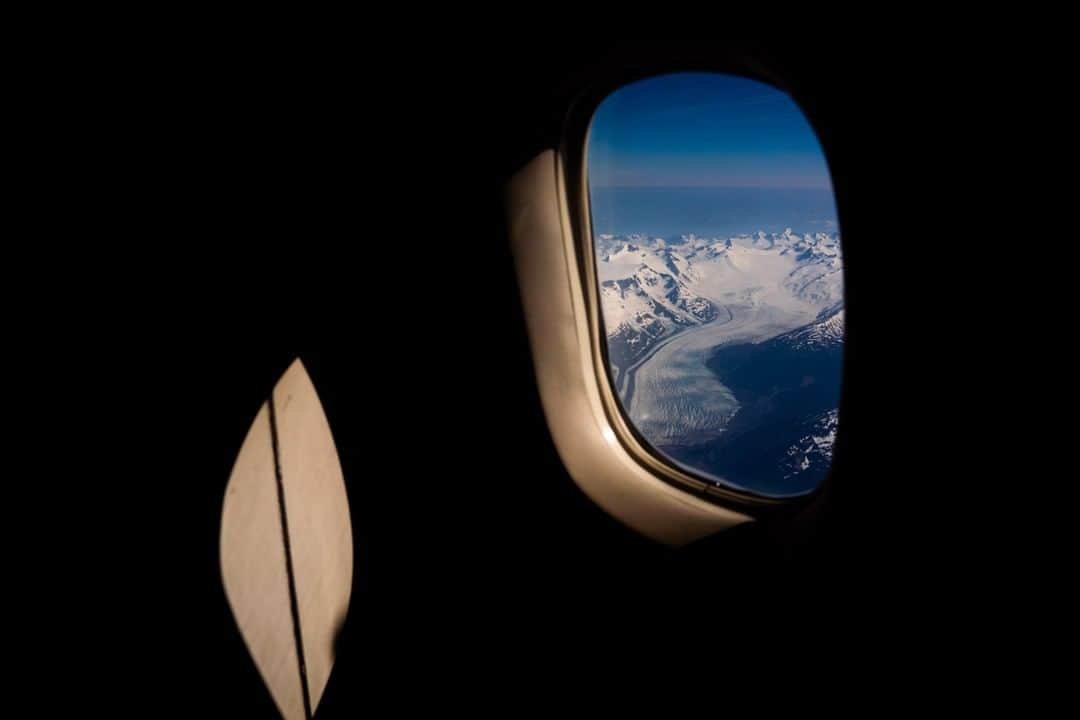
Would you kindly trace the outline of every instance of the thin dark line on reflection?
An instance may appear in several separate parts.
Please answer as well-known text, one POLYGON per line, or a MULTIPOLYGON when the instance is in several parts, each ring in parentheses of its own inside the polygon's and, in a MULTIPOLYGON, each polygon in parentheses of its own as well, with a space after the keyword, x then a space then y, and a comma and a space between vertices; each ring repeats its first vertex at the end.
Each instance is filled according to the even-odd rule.
POLYGON ((289 589, 290 606, 301 686, 305 718, 310 720, 312 715, 299 613, 294 571, 292 561, 290 537, 288 527, 286 506, 279 451, 279 446, 274 398, 272 391, 268 400, 270 426, 275 472, 289 589))

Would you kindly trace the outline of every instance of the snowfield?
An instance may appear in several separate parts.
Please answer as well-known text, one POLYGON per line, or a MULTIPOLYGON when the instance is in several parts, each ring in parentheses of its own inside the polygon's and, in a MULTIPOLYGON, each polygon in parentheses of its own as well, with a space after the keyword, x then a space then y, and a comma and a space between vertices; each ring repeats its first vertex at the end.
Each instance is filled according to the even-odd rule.
POLYGON ((797 235, 789 229, 782 233, 745 235, 721 239, 684 236, 677 242, 637 235, 625 237, 601 236, 595 246, 602 313, 616 389, 633 422, 655 445, 697 444, 718 436, 739 408, 739 400, 704 364, 715 347, 731 343, 760 343, 790 331, 792 343, 843 342, 842 258, 838 235, 825 233, 797 235))

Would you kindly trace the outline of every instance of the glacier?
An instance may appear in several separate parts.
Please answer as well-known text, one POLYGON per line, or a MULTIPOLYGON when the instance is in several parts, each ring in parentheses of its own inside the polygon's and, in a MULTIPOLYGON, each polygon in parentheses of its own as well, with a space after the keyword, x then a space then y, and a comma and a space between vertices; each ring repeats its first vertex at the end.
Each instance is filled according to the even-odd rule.
MULTIPOLYGON (((795 234, 790 228, 781 233, 758 232, 723 238, 706 238, 690 235, 669 239, 639 235, 598 237, 595 244, 597 280, 613 383, 625 411, 646 440, 676 457, 707 457, 696 449, 714 442, 734 426, 746 426, 746 417, 761 411, 744 409, 744 402, 709 364, 720 348, 742 345, 772 347, 779 341, 789 361, 817 348, 842 345, 844 324, 841 244, 838 233, 795 234)), ((789 480, 798 473, 785 456, 776 460, 778 477, 789 480)), ((693 467, 725 485, 743 486, 737 477, 717 477, 706 467, 693 467)))

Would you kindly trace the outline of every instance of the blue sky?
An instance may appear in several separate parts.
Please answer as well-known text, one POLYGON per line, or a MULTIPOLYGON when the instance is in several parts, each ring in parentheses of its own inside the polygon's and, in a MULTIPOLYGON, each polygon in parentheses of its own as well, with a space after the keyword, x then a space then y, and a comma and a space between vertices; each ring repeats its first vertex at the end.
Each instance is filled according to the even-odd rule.
POLYGON ((763 83, 729 75, 685 73, 643 80, 620 89, 606 99, 594 115, 588 140, 588 168, 591 186, 791 188, 831 189, 827 167, 818 141, 800 109, 788 95, 763 83))

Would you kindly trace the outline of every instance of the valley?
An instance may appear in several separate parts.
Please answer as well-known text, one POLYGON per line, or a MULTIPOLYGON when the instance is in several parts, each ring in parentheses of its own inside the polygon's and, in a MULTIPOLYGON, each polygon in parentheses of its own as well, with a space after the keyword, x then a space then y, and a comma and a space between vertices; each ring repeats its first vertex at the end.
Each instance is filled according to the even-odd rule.
POLYGON ((793 477, 811 466, 793 471, 783 463, 805 445, 818 452, 820 444, 807 440, 811 421, 835 408, 839 377, 843 330, 843 294, 839 237, 827 234, 797 235, 790 231, 769 235, 763 232, 717 240, 686 236, 675 242, 638 236, 600 238, 597 247, 597 269, 615 389, 628 416, 651 443, 683 463, 688 459, 723 483, 739 486, 745 484, 720 468, 730 466, 731 448, 718 455, 718 447, 730 445, 725 432, 752 433, 783 420, 768 443, 783 442, 775 462, 777 478, 793 477), (762 370, 756 384, 772 385, 789 407, 762 406, 763 395, 746 383, 746 367, 740 367, 741 387, 726 379, 731 369, 716 361, 724 348, 740 349, 732 357, 761 352, 762 370), (819 382, 809 405, 803 393, 786 385, 801 382, 819 382), (803 362, 825 378, 796 377, 803 362), (783 357, 787 365, 767 367, 771 357, 783 357), (831 348, 824 365, 818 351, 831 348))

